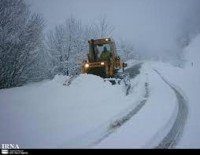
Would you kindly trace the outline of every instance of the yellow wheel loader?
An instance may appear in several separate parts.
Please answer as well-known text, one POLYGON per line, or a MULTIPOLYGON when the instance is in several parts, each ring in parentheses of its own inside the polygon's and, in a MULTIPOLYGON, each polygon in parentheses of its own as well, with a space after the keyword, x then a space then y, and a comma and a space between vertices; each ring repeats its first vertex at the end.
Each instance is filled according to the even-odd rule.
POLYGON ((124 68, 128 65, 126 64, 125 64, 117 54, 116 49, 115 42, 110 38, 104 38, 102 39, 92 39, 88 41, 89 45, 89 52, 87 55, 87 60, 83 60, 82 64, 81 65, 81 72, 84 73, 92 74, 105 78, 112 78, 116 77, 117 74, 118 76, 118 70, 120 70, 124 71, 124 68))

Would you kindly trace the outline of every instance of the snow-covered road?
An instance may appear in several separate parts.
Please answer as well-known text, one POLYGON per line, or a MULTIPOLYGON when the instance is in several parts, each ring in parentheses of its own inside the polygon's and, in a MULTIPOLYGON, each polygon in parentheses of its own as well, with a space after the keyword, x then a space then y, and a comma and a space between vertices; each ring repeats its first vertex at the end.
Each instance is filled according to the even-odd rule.
POLYGON ((168 85, 169 85, 176 95, 178 104, 178 115, 177 113, 176 119, 174 123, 172 128, 171 129, 168 133, 156 148, 172 148, 176 146, 176 145, 179 141, 183 132, 186 122, 188 114, 188 109, 187 102, 184 96, 180 93, 176 87, 171 84, 156 70, 155 71, 163 80, 168 85))
MULTIPOLYGON (((127 117, 129 119, 121 119, 120 123, 116 122, 115 126, 123 128, 116 134, 112 135, 103 141, 95 147, 117 148, 138 148, 142 147, 149 148, 171 148, 175 147, 179 139, 184 128, 185 123, 187 116, 187 111, 188 111, 185 99, 177 89, 166 81, 162 75, 156 70, 156 75, 155 75, 154 70, 149 66, 147 71, 146 69, 145 75, 147 76, 147 79, 151 79, 153 80, 145 83, 145 93, 144 99, 132 111, 133 113, 128 114, 127 117), (143 115, 142 108, 146 108, 144 103, 149 104, 148 100, 149 94, 153 91, 150 89, 149 91, 149 83, 152 85, 154 82, 152 74, 158 78, 157 79, 166 85, 163 87, 168 87, 170 93, 174 93, 173 97, 170 98, 169 94, 166 93, 166 90, 163 90, 163 92, 167 98, 167 100, 161 100, 159 105, 153 109, 148 109, 156 112, 159 108, 160 112, 166 111, 166 110, 170 113, 166 115, 169 117, 163 120, 163 126, 154 125, 158 127, 153 134, 153 130, 150 137, 154 137, 146 140, 146 137, 138 136, 134 137, 137 133, 142 135, 146 133, 148 136, 148 126, 145 126, 146 122, 145 121, 143 122, 144 128, 147 127, 144 133, 139 132, 134 134, 134 129, 137 124, 137 117, 134 121, 135 114, 140 113, 137 115, 143 115), (159 106, 164 104, 172 105, 171 112, 159 106), (138 143, 134 139, 141 141, 143 138, 143 146, 139 146, 138 143), (127 121, 131 121, 128 123, 133 125, 131 126, 124 125, 125 127, 121 126, 127 121), (128 140, 130 137, 126 135, 133 135, 132 138, 133 140, 128 140), (124 138, 122 136, 126 137, 124 142, 124 138), (131 141, 129 146, 129 142, 126 141, 131 141), (176 96, 176 102, 174 99, 176 96), (171 102, 170 104, 166 102, 171 102), (139 139, 136 137, 140 137, 139 139), (134 142, 136 143, 134 146, 134 142)), ((142 64, 138 64, 128 69, 128 72, 133 73, 139 73, 138 70, 142 64)), ((160 93, 158 93, 156 98, 160 98, 160 93)), ((146 121, 149 119, 147 119, 148 115, 146 115, 146 121)), ((151 113, 156 116, 156 113, 151 113)), ((153 116, 150 116, 150 118, 154 118, 153 116)))

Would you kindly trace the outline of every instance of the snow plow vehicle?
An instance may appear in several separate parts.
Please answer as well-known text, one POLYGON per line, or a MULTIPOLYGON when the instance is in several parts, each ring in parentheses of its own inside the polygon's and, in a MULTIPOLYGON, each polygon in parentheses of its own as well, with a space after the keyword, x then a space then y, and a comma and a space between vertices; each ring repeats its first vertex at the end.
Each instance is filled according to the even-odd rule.
POLYGON ((121 58, 117 55, 115 43, 111 38, 105 38, 101 39, 92 39, 88 41, 89 45, 89 52, 87 55, 87 60, 83 60, 82 64, 81 65, 81 71, 82 73, 93 74, 99 76, 103 78, 115 78, 120 75, 118 73, 118 72, 121 68, 122 72, 127 65, 127 64, 123 62, 121 58))
MULTIPOLYGON (((104 38, 102 39, 92 39, 88 41, 89 45, 89 51, 87 55, 87 59, 82 61, 81 66, 81 73, 91 74, 96 75, 102 77, 105 81, 109 81, 114 85, 118 83, 119 84, 123 81, 125 85, 126 89, 126 93, 127 95, 129 91, 131 86, 130 83, 129 74, 128 74, 124 72, 124 68, 128 65, 122 61, 122 60, 117 54, 115 43, 111 38, 104 38)), ((72 81, 79 75, 74 75, 67 79, 63 85, 68 86, 72 83, 72 81)))

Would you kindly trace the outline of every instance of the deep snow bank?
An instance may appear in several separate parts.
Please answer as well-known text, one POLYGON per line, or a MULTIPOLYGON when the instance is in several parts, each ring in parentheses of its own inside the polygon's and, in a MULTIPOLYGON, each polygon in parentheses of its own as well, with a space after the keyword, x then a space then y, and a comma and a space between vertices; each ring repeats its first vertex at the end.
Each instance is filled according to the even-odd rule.
POLYGON ((64 86, 62 85, 68 77, 62 76, 57 76, 53 79, 54 80, 31 84, 22 87, 2 90, 0 90, 0 131, 0 143, 5 144, 18 144, 22 148, 56 148, 65 147, 71 139, 76 139, 77 136, 82 135, 92 130, 112 118, 132 104, 132 99, 126 97, 124 90, 123 85, 119 85, 111 86, 111 82, 105 82, 102 78, 92 75, 81 75, 75 79, 69 87, 64 86))

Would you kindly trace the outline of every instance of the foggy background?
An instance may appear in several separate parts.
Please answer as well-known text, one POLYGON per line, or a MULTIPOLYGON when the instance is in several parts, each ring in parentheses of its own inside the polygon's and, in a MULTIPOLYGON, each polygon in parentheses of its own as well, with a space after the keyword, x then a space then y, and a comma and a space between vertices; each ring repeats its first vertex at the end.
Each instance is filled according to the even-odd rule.
POLYGON ((187 62, 187 53, 185 49, 193 38, 200 32, 200 0, 41 0, 0 0, 0 76, 0 88, 8 88, 23 85, 27 83, 40 81, 44 79, 52 79, 56 75, 67 75, 65 76, 80 74, 80 63, 87 58, 88 46, 88 40, 94 38, 94 39, 107 37, 111 37, 116 41, 117 53, 123 61, 148 60, 157 60, 170 63, 176 66, 183 67, 187 62))
POLYGON ((82 21, 82 23, 87 24, 95 23, 101 17, 105 16, 114 29, 113 37, 125 40, 134 45, 135 52, 137 52, 145 58, 162 59, 173 59, 180 58, 181 49, 187 44, 193 36, 199 32, 200 28, 200 0, 116 0, 66 0, 27 0, 27 3, 30 4, 32 11, 43 15, 47 23, 46 31, 53 29, 57 25, 64 23, 64 20, 72 16, 82 21))

